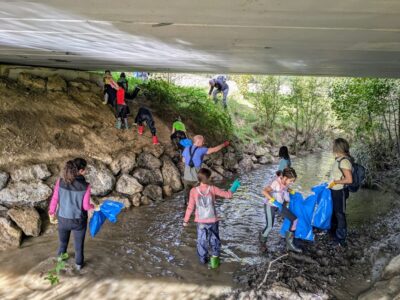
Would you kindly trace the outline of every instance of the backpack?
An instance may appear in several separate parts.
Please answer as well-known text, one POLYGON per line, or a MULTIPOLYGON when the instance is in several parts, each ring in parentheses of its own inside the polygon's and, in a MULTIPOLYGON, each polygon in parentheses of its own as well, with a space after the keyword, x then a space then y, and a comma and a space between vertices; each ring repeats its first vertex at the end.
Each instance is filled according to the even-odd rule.
POLYGON ((192 151, 192 146, 190 146, 189 151, 190 159, 188 164, 191 168, 195 167, 193 160, 193 157, 198 148, 198 147, 195 148, 193 152, 192 151))
POLYGON ((212 195, 210 191, 211 187, 209 186, 207 190, 204 194, 200 191, 199 187, 196 187, 196 188, 198 195, 198 196, 196 204, 199 220, 206 219, 215 218, 216 216, 212 195))
POLYGON ((366 172, 365 167, 359 164, 355 163, 353 158, 349 157, 343 157, 338 161, 339 167, 339 168, 344 176, 342 169, 340 168, 340 164, 342 160, 347 159, 351 162, 352 166, 352 177, 353 181, 351 185, 346 185, 346 187, 349 191, 354 193, 357 192, 364 181, 366 177, 366 172))

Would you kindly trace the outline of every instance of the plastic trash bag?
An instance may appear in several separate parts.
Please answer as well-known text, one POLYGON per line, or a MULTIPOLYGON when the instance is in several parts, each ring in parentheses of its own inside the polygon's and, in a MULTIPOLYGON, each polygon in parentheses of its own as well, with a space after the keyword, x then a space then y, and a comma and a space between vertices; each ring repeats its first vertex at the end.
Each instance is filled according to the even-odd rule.
POLYGON ((317 186, 312 189, 315 194, 316 194, 317 198, 317 202, 314 209, 313 217, 311 222, 312 226, 324 230, 330 229, 332 213, 333 211, 333 205, 332 201, 331 192, 327 187, 327 184, 323 184, 318 186, 317 186))
POLYGON ((89 223, 90 233, 93 238, 99 231, 100 231, 101 227, 107 218, 110 222, 115 223, 117 220, 117 216, 124 207, 122 203, 110 200, 106 200, 101 204, 100 209, 99 211, 95 211, 89 223))
POLYGON ((106 219, 105 215, 100 211, 94 211, 89 223, 90 233, 93 238, 99 231, 106 219))
POLYGON ((187 147, 189 147, 193 145, 193 144, 191 139, 186 138, 186 139, 179 140, 181 141, 179 142, 180 144, 181 145, 186 148, 187 147))

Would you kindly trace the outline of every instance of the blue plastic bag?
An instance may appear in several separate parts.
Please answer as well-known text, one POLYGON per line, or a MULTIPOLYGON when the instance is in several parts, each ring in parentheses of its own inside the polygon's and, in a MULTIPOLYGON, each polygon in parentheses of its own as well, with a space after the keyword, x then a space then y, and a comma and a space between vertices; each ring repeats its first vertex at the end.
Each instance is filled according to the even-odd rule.
POLYGON ((179 141, 180 145, 182 145, 184 148, 192 146, 193 144, 191 139, 185 138, 187 139, 183 139, 179 141))
POLYGON ((110 200, 105 200, 100 207, 100 210, 110 222, 115 223, 117 220, 117 216, 124 207, 124 203, 123 205, 122 203, 110 200))
POLYGON ((90 233, 93 238, 99 231, 106 219, 105 215, 100 211, 95 211, 92 216, 89 223, 90 233))
POLYGON ((332 201, 331 192, 327 187, 327 184, 322 184, 324 185, 317 186, 312 189, 317 196, 317 202, 315 207, 311 224, 314 227, 324 230, 330 229, 332 212, 333 212, 333 205, 332 201))
POLYGON ((100 209, 99 211, 95 211, 89 223, 90 233, 93 238, 99 231, 100 231, 101 227, 107 218, 110 222, 115 223, 117 220, 117 216, 124 207, 122 203, 110 200, 106 200, 101 204, 100 209))

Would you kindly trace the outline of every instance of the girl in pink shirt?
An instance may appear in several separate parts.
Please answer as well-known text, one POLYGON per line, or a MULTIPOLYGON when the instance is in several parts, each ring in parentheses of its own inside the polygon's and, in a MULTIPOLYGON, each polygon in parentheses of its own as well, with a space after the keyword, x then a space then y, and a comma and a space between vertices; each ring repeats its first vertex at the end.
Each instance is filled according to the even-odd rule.
POLYGON ((192 188, 190 194, 189 201, 184 219, 183 226, 187 226, 191 215, 195 209, 195 221, 197 224, 197 252, 201 263, 205 264, 209 261, 208 248, 209 244, 211 247, 211 260, 215 266, 219 266, 219 258, 221 246, 219 235, 219 222, 215 207, 216 196, 230 199, 234 194, 230 191, 225 191, 209 184, 211 175, 211 171, 202 167, 198 173, 199 186, 192 188))

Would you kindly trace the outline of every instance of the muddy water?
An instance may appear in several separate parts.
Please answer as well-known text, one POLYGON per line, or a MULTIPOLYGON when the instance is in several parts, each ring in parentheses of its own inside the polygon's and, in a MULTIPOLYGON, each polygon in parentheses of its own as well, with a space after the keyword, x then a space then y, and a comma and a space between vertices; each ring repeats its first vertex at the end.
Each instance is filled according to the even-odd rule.
MULTIPOLYGON (((96 238, 87 237, 85 253, 87 266, 79 274, 68 268, 67 273, 61 277, 61 284, 52 289, 43 279, 43 273, 53 265, 49 257, 55 254, 57 247, 57 234, 53 229, 41 237, 25 241, 19 250, 0 253, 0 299, 181 299, 208 299, 237 287, 232 279, 233 273, 248 264, 256 264, 266 260, 265 254, 261 251, 258 236, 260 230, 265 224, 260 193, 263 186, 272 178, 276 166, 265 166, 241 177, 242 187, 232 200, 220 201, 217 207, 221 217, 220 232, 223 246, 222 251, 222 265, 218 270, 212 271, 198 263, 195 250, 196 230, 194 223, 187 228, 182 228, 183 208, 183 199, 181 195, 156 205, 134 209, 121 214, 116 224, 106 223, 96 238)), ((351 198, 348 204, 349 226, 357 226, 366 222, 372 222, 389 208, 391 199, 373 191, 360 191, 351 198)), ((321 153, 295 159, 293 165, 300 179, 295 183, 295 189, 307 193, 312 186, 326 180, 333 161, 329 153, 321 153)), ((283 248, 283 244, 278 232, 278 225, 271 236, 270 249, 283 248)))

